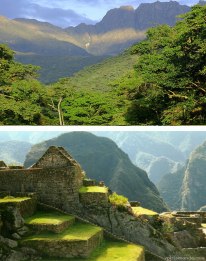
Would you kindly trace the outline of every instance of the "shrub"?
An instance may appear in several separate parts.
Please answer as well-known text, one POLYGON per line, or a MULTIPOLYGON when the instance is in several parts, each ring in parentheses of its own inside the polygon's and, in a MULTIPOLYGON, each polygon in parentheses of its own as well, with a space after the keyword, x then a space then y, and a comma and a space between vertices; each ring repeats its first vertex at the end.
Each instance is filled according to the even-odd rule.
POLYGON ((125 206, 128 202, 128 198, 125 197, 121 195, 118 195, 115 191, 113 194, 109 196, 109 200, 111 204, 119 206, 125 206))

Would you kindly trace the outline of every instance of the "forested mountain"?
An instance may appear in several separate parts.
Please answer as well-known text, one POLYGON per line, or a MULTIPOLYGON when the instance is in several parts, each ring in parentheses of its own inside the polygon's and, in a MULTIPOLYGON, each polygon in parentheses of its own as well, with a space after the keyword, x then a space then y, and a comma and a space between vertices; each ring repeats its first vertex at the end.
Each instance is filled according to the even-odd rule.
POLYGON ((166 210, 166 208, 155 186, 148 178, 146 172, 133 165, 126 154, 121 150, 117 146, 114 142, 106 138, 96 136, 90 133, 82 132, 76 132, 64 134, 58 137, 33 146, 30 152, 26 157, 25 166, 28 167, 32 165, 45 151, 50 145, 60 146, 64 146, 82 166, 89 178, 93 178, 99 180, 99 181, 104 180, 107 186, 118 193, 123 194, 131 200, 138 200, 145 207, 159 211, 166 210))
POLYGON ((206 142, 196 148, 191 154, 184 168, 175 173, 166 175, 167 176, 163 177, 158 186, 160 192, 164 199, 167 203, 172 209, 178 209, 195 211, 206 205, 206 200, 205 202, 206 195, 206 191, 205 187, 206 181, 205 171, 206 165, 206 142))

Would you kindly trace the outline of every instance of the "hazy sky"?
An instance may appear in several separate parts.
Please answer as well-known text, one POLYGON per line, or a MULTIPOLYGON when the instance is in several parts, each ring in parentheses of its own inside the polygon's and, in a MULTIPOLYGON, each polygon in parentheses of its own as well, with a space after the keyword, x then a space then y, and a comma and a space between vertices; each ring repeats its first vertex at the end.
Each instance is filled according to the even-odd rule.
MULTIPOLYGON (((101 20, 108 10, 125 5, 131 5, 136 8, 140 3, 147 2, 154 2, 154 0, 90 0, 0 0, 0 15, 5 16, 9 18, 17 18, 21 17, 26 18, 34 18, 38 20, 45 21, 49 22, 62 27, 66 27, 72 25, 76 25, 82 22, 89 24, 94 23, 97 21, 101 20)), ((179 3, 184 4, 191 5, 198 2, 198 0, 180 0, 179 3)), ((160 0, 165 2, 167 0, 160 0)))

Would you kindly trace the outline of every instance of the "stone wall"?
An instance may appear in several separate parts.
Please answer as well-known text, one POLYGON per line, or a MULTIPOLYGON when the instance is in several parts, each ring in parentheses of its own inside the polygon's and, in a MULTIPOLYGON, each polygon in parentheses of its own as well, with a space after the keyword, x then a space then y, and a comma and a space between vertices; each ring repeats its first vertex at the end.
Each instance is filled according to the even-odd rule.
POLYGON ((74 211, 78 207, 79 201, 79 189, 82 185, 82 172, 80 168, 75 166, 70 166, 70 167, 38 169, 34 169, 12 170, 0 170, 0 191, 6 191, 10 193, 10 195, 16 195, 17 192, 36 192, 39 201, 64 210, 69 211, 67 212, 74 211))
POLYGON ((107 206, 108 204, 108 193, 101 193, 97 192, 91 193, 93 192, 88 192, 86 193, 80 193, 80 200, 81 204, 83 204, 85 206, 93 205, 97 206, 99 205, 103 206, 107 206))
POLYGON ((87 258, 96 247, 99 246, 103 239, 103 233, 104 232, 100 231, 95 234, 95 235, 91 236, 88 240, 75 240, 71 241, 67 240, 39 240, 23 241, 22 244, 23 246, 32 247, 39 251, 42 255, 51 257, 64 258, 71 258, 76 257, 87 258))

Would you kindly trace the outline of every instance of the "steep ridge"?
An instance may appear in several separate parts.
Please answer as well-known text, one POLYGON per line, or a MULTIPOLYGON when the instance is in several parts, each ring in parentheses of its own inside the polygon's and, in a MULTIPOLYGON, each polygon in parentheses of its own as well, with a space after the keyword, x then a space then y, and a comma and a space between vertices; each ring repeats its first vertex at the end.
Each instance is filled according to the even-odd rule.
POLYGON ((143 169, 148 173, 150 180, 156 184, 159 182, 162 177, 170 172, 174 172, 180 168, 184 164, 185 158, 183 154, 180 149, 174 146, 167 141, 164 137, 168 133, 162 133, 161 138, 155 136, 155 132, 151 132, 146 133, 140 132, 96 132, 95 135, 106 136, 115 141, 122 150, 128 154, 133 163, 143 169))
POLYGON ((111 54, 116 53, 123 50, 131 45, 131 44, 143 39, 145 30, 151 27, 156 26, 162 24, 174 25, 178 18, 176 17, 179 15, 188 12, 191 8, 185 5, 180 5, 177 1, 164 2, 160 2, 158 1, 153 3, 141 4, 136 10, 131 6, 124 6, 110 10, 107 13, 100 22, 95 25, 91 25, 81 24, 75 27, 69 27, 64 30, 72 35, 75 39, 82 42, 90 53, 97 54, 97 46, 99 42, 101 42, 101 47, 98 51, 102 53, 106 52, 111 54), (102 35, 104 35, 104 39, 108 41, 99 41, 100 37, 102 40, 102 35), (122 45, 117 45, 118 40, 122 45), (116 48, 112 47, 116 44, 116 48), (113 34, 109 34, 110 31, 113 34), (115 33, 116 37, 113 37, 115 33), (112 41, 114 43, 111 45, 112 41))
POLYGON ((205 185, 206 181, 205 171, 206 165, 206 143, 199 146, 191 153, 189 158, 184 168, 175 173, 164 176, 160 182, 157 186, 162 196, 168 205, 173 209, 178 209, 190 211, 196 211, 202 207, 204 207, 206 203, 205 199, 206 193, 205 185))
POLYGON ((181 207, 184 210, 197 210, 199 209, 206 204, 206 190, 205 186, 206 182, 206 177, 205 173, 206 165, 206 142, 200 146, 193 152, 191 154, 188 161, 184 175, 181 191, 182 200, 181 207))
POLYGON ((120 194, 123 194, 131 200, 137 200, 141 202, 142 206, 155 210, 159 212, 166 210, 166 206, 160 197, 155 185, 148 179, 146 172, 133 165, 126 154, 118 148, 116 144, 107 138, 101 138, 89 133, 81 132, 75 132, 73 133, 64 134, 58 137, 33 146, 26 158, 25 165, 27 167, 33 164, 45 151, 50 145, 59 146, 64 146, 81 165, 86 172, 88 177, 96 179, 100 181, 104 180, 106 185, 110 187, 114 191, 120 194))

